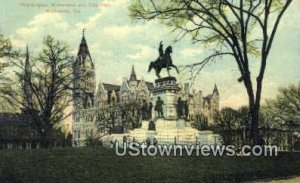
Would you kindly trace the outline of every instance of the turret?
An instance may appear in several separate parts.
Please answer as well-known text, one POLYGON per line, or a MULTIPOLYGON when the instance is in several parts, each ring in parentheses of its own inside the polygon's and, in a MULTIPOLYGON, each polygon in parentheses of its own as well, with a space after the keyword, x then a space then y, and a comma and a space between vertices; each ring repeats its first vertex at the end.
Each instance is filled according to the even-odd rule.
POLYGON ((74 82, 75 90, 73 94, 74 104, 75 109, 82 108, 89 108, 94 106, 95 104, 95 92, 96 88, 95 77, 95 71, 94 64, 91 57, 88 46, 85 36, 85 30, 83 30, 83 33, 80 45, 79 44, 79 49, 75 60, 73 68, 74 76, 74 82))
POLYGON ((219 102, 220 104, 219 99, 219 92, 216 84, 215 84, 212 96, 211 106, 212 112, 211 110, 212 114, 212 118, 219 110, 219 105, 220 107, 219 102))
POLYGON ((85 30, 83 30, 83 33, 76 58, 73 65, 74 82, 73 101, 73 142, 74 146, 80 146, 84 145, 83 139, 84 141, 88 135, 92 135, 94 125, 93 120, 93 114, 94 116, 93 110, 88 110, 94 108, 96 104, 96 97, 95 92, 96 88, 95 77, 95 69, 93 61, 89 51, 88 45, 85 36, 85 30), (84 110, 84 112, 81 111, 84 110))

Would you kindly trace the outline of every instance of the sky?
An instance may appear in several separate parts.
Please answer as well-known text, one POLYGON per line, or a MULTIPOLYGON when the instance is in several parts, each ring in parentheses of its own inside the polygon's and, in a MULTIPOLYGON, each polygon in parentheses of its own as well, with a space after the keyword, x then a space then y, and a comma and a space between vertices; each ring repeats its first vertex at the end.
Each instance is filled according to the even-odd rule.
MULTIPOLYGON (((41 50, 43 37, 50 35, 69 44, 73 55, 76 55, 82 35, 82 29, 86 29, 85 35, 96 69, 97 83, 101 81, 106 83, 121 84, 122 79, 129 76, 132 66, 134 64, 138 79, 144 79, 148 81, 154 81, 155 73, 147 73, 148 64, 157 58, 159 42, 163 41, 165 47, 172 44, 173 50, 172 58, 175 65, 184 65, 201 61, 208 52, 207 48, 197 44, 192 44, 189 36, 178 42, 174 42, 176 35, 172 33, 170 28, 160 24, 156 21, 146 22, 137 22, 128 16, 128 10, 131 0, 18 0, 12 1, 0 0, 0 32, 10 38, 15 48, 25 50, 27 44, 32 55, 41 50), (68 5, 68 7, 52 7, 51 3, 68 5), (60 13, 52 13, 55 11, 60 13)), ((300 15, 300 0, 295 0, 283 18, 281 23, 272 49, 269 58, 264 80, 262 100, 275 97, 279 87, 298 83, 300 76, 299 67, 300 63, 300 15)), ((236 81, 240 76, 234 60, 224 59, 210 64, 201 71, 196 80, 193 89, 203 91, 205 96, 212 92, 215 82, 219 88, 221 107, 228 106, 236 108, 243 105, 247 105, 247 97, 244 85, 236 81)), ((251 64, 252 74, 258 73, 259 61, 252 59, 251 64)), ((171 73, 182 82, 186 82, 189 76, 182 71, 178 77, 175 72, 171 73)))

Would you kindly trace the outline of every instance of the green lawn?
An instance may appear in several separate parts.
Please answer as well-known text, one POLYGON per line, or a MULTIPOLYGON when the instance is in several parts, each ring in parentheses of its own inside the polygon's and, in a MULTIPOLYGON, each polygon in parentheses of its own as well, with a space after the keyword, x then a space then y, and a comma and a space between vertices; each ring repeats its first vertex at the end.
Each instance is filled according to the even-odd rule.
POLYGON ((100 148, 66 148, 68 149, 34 150, 0 150, 0 183, 9 182, 56 182, 71 183, 76 182, 80 183, 89 182, 237 182, 245 180, 249 180, 274 177, 280 177, 292 175, 300 175, 300 154, 282 154, 278 157, 259 158, 251 157, 117 157, 113 150, 100 148))

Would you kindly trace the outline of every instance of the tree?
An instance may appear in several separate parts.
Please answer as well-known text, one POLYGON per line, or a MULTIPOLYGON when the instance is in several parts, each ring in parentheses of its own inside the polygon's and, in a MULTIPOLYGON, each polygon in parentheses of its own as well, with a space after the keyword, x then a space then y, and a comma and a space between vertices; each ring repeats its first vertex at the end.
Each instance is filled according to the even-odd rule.
POLYGON ((199 130, 207 130, 208 128, 208 121, 207 117, 203 114, 199 114, 201 115, 196 115, 195 120, 192 124, 193 127, 199 130))
POLYGON ((140 102, 134 101, 129 101, 120 103, 113 104, 109 104, 102 107, 97 111, 96 118, 96 123, 97 129, 93 138, 95 137, 100 139, 105 136, 112 133, 126 133, 127 130, 130 129, 138 128, 141 124, 140 123, 141 113, 137 112, 140 110, 141 106, 140 102))
POLYGON ((9 39, 4 37, 4 35, 0 34, 0 58, 7 57, 13 56, 11 55, 13 54, 11 41, 9 39))
POLYGON ((266 112, 272 115, 276 121, 280 121, 280 124, 289 126, 293 126, 296 122, 298 116, 299 118, 300 114, 300 83, 297 85, 291 85, 285 88, 281 88, 279 89, 279 93, 276 98, 271 100, 267 100, 266 112))
POLYGON ((54 127, 68 117, 70 114, 65 114, 66 108, 70 105, 72 93, 72 60, 69 56, 69 49, 67 45, 57 40, 50 36, 46 36, 43 41, 44 47, 40 53, 35 58, 29 57, 29 53, 27 49, 25 61, 15 62, 15 66, 17 67, 16 73, 18 77, 18 89, 15 93, 14 101, 22 108, 24 120, 28 125, 39 133, 42 139, 42 147, 48 147, 52 143, 53 137, 57 132, 54 127))
POLYGON ((265 108, 265 114, 272 117, 272 121, 278 125, 282 128, 288 129, 290 132, 289 139, 290 147, 292 147, 292 138, 293 132, 296 127, 300 125, 300 83, 297 85, 291 85, 285 88, 281 88, 279 89, 279 93, 275 99, 269 100, 267 101, 267 105, 265 108))
POLYGON ((177 40, 181 39, 187 35, 191 35, 193 43, 202 43, 206 45, 213 45, 215 49, 210 56, 202 61, 186 66, 187 68, 198 69, 197 73, 209 62, 226 56, 234 58, 241 76, 238 81, 243 83, 246 89, 248 97, 251 121, 251 137, 253 143, 256 144, 258 140, 258 133, 259 113, 264 74, 269 54, 280 22, 284 14, 293 0, 241 0, 237 1, 227 0, 167 0, 163 1, 153 0, 148 1, 136 0, 129 8, 131 17, 142 20, 148 20, 158 19, 164 24, 173 28, 173 31, 179 33, 177 40), (251 76, 250 65, 250 60, 259 59, 260 61, 259 73, 255 81, 251 76), (257 35, 250 34, 254 31, 258 31, 257 35), (255 89, 255 82, 256 80, 256 92, 255 89))
POLYGON ((271 136, 273 131, 275 131, 281 127, 277 120, 275 120, 274 116, 268 112, 268 107, 266 106, 262 106, 260 113, 260 122, 259 127, 261 132, 262 131, 264 135, 265 141, 266 144, 270 144, 270 142, 271 136))
POLYGON ((221 128, 221 131, 219 132, 221 135, 223 139, 223 143, 227 145, 232 144, 233 144, 234 129, 235 130, 238 128, 240 120, 240 115, 238 111, 229 107, 225 107, 227 108, 220 109, 222 110, 216 115, 215 120, 217 124, 217 126, 221 128))
POLYGON ((12 46, 11 41, 7 38, 5 38, 1 33, 0 35, 0 102, 0 106, 2 109, 6 109, 8 106, 12 106, 13 102, 11 97, 12 93, 11 82, 12 82, 10 78, 7 77, 6 69, 9 68, 10 65, 7 59, 14 57, 16 57, 19 55, 17 51, 12 50, 12 46))

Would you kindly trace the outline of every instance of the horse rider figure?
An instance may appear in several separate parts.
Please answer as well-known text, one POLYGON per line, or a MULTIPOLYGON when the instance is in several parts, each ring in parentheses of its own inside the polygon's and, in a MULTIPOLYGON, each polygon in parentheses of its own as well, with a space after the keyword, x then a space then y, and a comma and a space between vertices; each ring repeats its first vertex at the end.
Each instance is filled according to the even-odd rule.
POLYGON ((160 62, 161 63, 165 62, 168 73, 170 75, 169 71, 171 70, 170 66, 173 65, 171 56, 168 53, 172 53, 172 46, 168 46, 165 51, 167 54, 165 54, 163 50, 163 45, 161 40, 159 48, 159 52, 160 58, 159 56, 160 62))
POLYGON ((172 61, 171 55, 172 51, 173 53, 172 46, 168 46, 165 51, 164 53, 163 49, 163 45, 161 40, 159 47, 158 52, 159 50, 159 57, 154 61, 150 63, 148 71, 149 72, 154 68, 156 72, 157 77, 160 78, 160 73, 163 68, 166 68, 170 76, 169 70, 170 72, 171 68, 171 67, 175 68, 177 72, 178 73, 179 73, 178 68, 174 65, 172 61))

